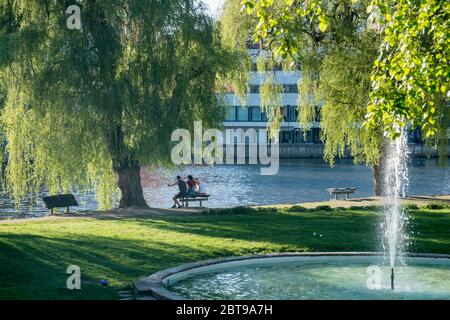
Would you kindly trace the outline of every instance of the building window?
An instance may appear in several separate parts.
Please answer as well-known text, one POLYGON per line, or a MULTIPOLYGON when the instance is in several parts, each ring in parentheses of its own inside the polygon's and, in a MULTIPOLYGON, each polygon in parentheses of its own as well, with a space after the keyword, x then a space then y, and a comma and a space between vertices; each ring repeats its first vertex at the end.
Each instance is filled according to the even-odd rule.
POLYGON ((287 121, 292 122, 296 122, 298 118, 298 111, 296 106, 287 106, 287 113, 288 111, 287 117, 287 121))
POLYGON ((263 122, 267 122, 268 120, 267 113, 265 112, 261 112, 261 121, 263 122))
POLYGON ((283 116, 283 121, 286 122, 288 118, 288 110, 289 110, 288 106, 285 106, 281 107, 281 112, 283 116))
POLYGON ((293 131, 281 131, 280 134, 280 143, 286 144, 291 143, 292 139, 292 137, 293 131))
POLYGON ((238 107, 237 118, 238 121, 248 121, 248 119, 249 109, 247 108, 242 107, 238 107))
POLYGON ((228 106, 226 110, 227 111, 226 114, 225 121, 236 121, 236 107, 234 106, 228 106))
POLYGON ((294 143, 298 144, 307 143, 313 143, 313 134, 312 130, 307 131, 306 133, 301 130, 296 130, 294 134, 294 143))
POLYGON ((275 63, 274 66, 273 71, 283 71, 283 68, 282 63, 275 63))
POLYGON ((415 129, 417 130, 410 131, 408 137, 408 142, 411 143, 415 143, 419 144, 422 143, 422 133, 420 129, 415 129))
POLYGON ((260 86, 258 85, 249 85, 249 93, 252 94, 256 94, 260 92, 260 86))
POLYGON ((298 86, 295 84, 287 84, 289 85, 284 85, 284 93, 296 93, 297 95, 298 91, 298 86))
POLYGON ((251 116, 250 120, 256 122, 260 122, 261 120, 261 112, 260 107, 251 107, 250 110, 250 116, 251 116))
POLYGON ((321 143, 320 136, 320 129, 318 128, 314 128, 312 129, 313 137, 313 143, 315 144, 319 144, 321 143))

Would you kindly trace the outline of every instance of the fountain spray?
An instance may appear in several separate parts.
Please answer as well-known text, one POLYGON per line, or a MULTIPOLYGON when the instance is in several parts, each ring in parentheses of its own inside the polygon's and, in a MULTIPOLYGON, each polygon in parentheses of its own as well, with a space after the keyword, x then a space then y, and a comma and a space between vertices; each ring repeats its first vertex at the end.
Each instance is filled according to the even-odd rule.
POLYGON ((395 290, 395 279, 394 272, 394 268, 391 268, 391 290, 395 290))
POLYGON ((383 247, 386 254, 389 258, 391 270, 391 289, 394 290, 395 286, 394 282, 395 278, 395 269, 396 259, 403 260, 403 249, 405 237, 404 231, 405 213, 401 205, 401 197, 405 197, 405 191, 408 181, 408 171, 407 165, 408 153, 407 132, 406 128, 403 128, 399 137, 389 143, 384 163, 384 191, 386 196, 384 199, 384 220, 382 225, 383 235, 383 247))

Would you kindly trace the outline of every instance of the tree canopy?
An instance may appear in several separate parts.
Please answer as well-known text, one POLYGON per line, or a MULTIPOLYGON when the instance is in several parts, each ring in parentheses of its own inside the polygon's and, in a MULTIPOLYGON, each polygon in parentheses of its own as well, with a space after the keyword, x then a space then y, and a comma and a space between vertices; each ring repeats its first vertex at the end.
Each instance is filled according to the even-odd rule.
POLYGON ((374 62, 374 69, 372 75, 372 89, 371 100, 368 110, 368 122, 373 126, 380 126, 394 136, 398 134, 398 129, 408 123, 421 127, 426 137, 435 137, 442 128, 449 125, 445 122, 448 116, 449 109, 446 105, 450 94, 448 84, 450 44, 449 28, 450 2, 435 0, 402 0, 398 1, 384 0, 348 0, 340 1, 318 0, 309 1, 297 0, 242 0, 249 13, 257 17, 259 21, 254 31, 255 37, 268 39, 275 53, 287 57, 301 58, 302 38, 307 34, 318 40, 325 38, 328 30, 336 27, 336 21, 330 18, 330 9, 339 11, 339 7, 347 7, 349 11, 361 8, 367 10, 368 27, 381 34, 382 40, 380 44, 378 57, 374 62))
POLYGON ((446 150, 449 107, 445 105, 448 94, 448 56, 449 52, 448 27, 449 3, 435 0, 408 1, 332 0, 243 0, 242 4, 250 16, 258 21, 253 28, 253 40, 263 40, 267 48, 276 55, 300 64, 302 75, 299 85, 299 122, 308 130, 308 124, 314 116, 317 105, 321 104, 322 139, 325 143, 325 158, 332 163, 335 156, 342 156, 346 147, 350 147, 355 160, 378 166, 382 156, 386 133, 393 137, 397 136, 401 128, 408 124, 413 128, 421 127, 426 137, 439 143, 441 150, 446 150))
POLYGON ((213 20, 205 12, 203 5, 191 0, 84 0, 81 4, 81 30, 66 28, 67 8, 73 1, 36 1, 0 0, 0 97, 2 133, 6 142, 6 186, 18 200, 29 192, 48 188, 51 193, 77 188, 85 189, 94 187, 102 205, 110 205, 119 185, 121 197, 120 206, 146 205, 140 184, 139 169, 142 165, 169 163, 171 132, 176 128, 192 128, 194 120, 202 120, 204 127, 219 125, 223 118, 223 110, 220 97, 214 94, 219 84, 218 75, 227 75, 239 62, 232 50, 221 45, 220 36, 213 20))
POLYGON ((371 125, 381 122, 385 129, 389 131, 394 135, 398 135, 398 130, 407 123, 411 123, 416 126, 420 126, 426 138, 441 138, 446 141, 450 109, 447 103, 450 96, 449 78, 450 72, 450 34, 449 30, 450 12, 450 2, 437 0, 405 1, 407 0, 395 1, 377 0, 372 3, 370 10, 379 12, 379 23, 382 27, 381 31, 384 36, 372 76, 373 86, 368 118, 371 125), (446 135, 439 135, 443 128, 446 135))
MULTIPOLYGON (((380 35, 370 28, 368 24, 370 13, 366 11, 370 1, 339 1, 335 0, 313 1, 261 1, 243 1, 251 18, 258 20, 253 26, 253 41, 262 41, 265 49, 273 54, 273 59, 285 60, 284 69, 288 71, 298 66, 301 72, 299 84, 298 121, 305 132, 310 130, 319 113, 321 124, 321 138, 325 146, 325 159, 333 165, 336 157, 343 157, 349 149, 356 162, 364 162, 377 168, 380 161, 384 139, 382 132, 377 128, 365 127, 361 124, 365 121, 371 90, 370 76, 381 40, 380 35)), ((377 185, 379 177, 377 172, 376 193, 380 192, 377 185)))

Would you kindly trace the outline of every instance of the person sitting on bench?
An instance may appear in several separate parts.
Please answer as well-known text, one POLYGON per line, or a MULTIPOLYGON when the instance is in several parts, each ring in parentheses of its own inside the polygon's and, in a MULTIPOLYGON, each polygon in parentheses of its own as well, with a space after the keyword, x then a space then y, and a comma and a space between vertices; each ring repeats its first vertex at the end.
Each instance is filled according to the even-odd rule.
POLYGON ((195 184, 195 188, 196 196, 203 196, 207 195, 206 191, 206 187, 204 182, 199 182, 201 181, 197 178, 194 179, 195 184))
POLYGON ((196 196, 195 187, 195 183, 194 179, 192 175, 188 175, 188 180, 186 181, 187 187, 187 196, 190 197, 194 197, 196 196))
POLYGON ((168 184, 169 187, 172 186, 178 185, 179 191, 172 199, 173 199, 174 203, 172 207, 173 208, 179 208, 183 207, 178 200, 179 199, 185 197, 186 197, 187 191, 187 189, 186 184, 184 180, 183 181, 179 175, 178 177, 177 175, 176 180, 173 184, 168 184))

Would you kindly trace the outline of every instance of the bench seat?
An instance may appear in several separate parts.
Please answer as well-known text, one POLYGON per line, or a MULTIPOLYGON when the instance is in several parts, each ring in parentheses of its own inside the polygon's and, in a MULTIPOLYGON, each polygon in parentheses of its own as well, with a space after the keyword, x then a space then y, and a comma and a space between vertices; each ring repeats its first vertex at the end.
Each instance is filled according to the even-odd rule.
POLYGON ((66 208, 66 213, 69 213, 69 207, 74 206, 78 206, 78 204, 73 194, 62 194, 64 195, 59 195, 43 197, 42 199, 47 209, 51 210, 50 213, 53 214, 55 208, 66 208))
POLYGON ((338 200, 338 195, 343 194, 346 196, 346 200, 350 200, 349 199, 350 194, 354 194, 357 189, 358 188, 329 188, 325 190, 331 194, 329 195, 333 195, 335 196, 335 200, 338 200))
POLYGON ((203 201, 208 201, 210 196, 211 195, 203 195, 205 196, 187 197, 182 197, 180 200, 180 201, 185 207, 189 207, 189 202, 199 202, 200 207, 202 207, 203 201))

